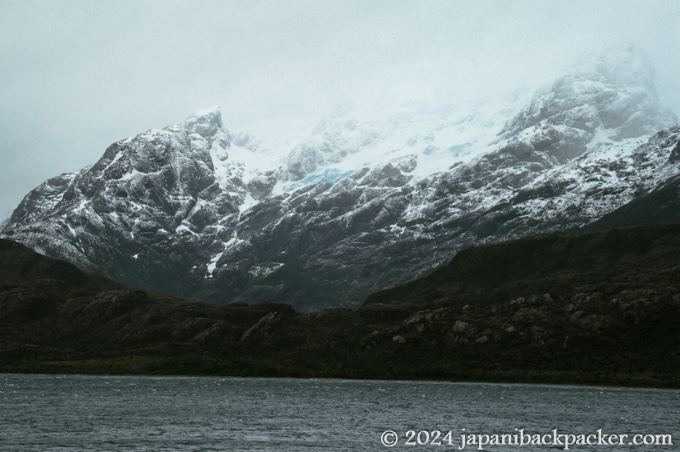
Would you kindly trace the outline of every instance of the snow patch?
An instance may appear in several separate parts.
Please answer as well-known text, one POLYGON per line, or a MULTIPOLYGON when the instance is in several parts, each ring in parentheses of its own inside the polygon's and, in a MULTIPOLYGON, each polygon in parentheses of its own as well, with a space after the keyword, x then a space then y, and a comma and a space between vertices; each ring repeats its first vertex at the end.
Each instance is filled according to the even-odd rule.
POLYGON ((77 231, 67 222, 65 223, 71 235, 75 238, 77 235, 77 231))
POLYGON ((250 269, 249 272, 252 276, 259 278, 263 278, 269 275, 280 268, 285 264, 282 263, 274 263, 264 266, 255 266, 250 269))
POLYGON ((239 205, 239 219, 242 214, 249 209, 259 203, 250 193, 247 193, 245 197, 243 202, 239 205))
POLYGON ((217 263, 224 253, 224 251, 214 255, 209 262, 207 266, 207 272, 205 278, 212 278, 214 272, 216 268, 217 263))

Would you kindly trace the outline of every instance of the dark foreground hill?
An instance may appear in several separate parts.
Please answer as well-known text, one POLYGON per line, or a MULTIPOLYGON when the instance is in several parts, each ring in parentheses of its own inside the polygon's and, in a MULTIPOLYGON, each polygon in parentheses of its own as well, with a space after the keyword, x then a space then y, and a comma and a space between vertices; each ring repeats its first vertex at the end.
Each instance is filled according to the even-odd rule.
POLYGON ((12 242, 0 241, 0 372, 60 372, 372 378, 419 378, 672 386, 680 386, 680 224, 617 229, 584 234, 553 234, 460 251, 451 263, 425 278, 371 296, 359 310, 331 309, 313 313, 296 313, 287 305, 268 303, 254 305, 234 304, 220 307, 127 288, 85 273, 68 264, 48 259, 12 242))

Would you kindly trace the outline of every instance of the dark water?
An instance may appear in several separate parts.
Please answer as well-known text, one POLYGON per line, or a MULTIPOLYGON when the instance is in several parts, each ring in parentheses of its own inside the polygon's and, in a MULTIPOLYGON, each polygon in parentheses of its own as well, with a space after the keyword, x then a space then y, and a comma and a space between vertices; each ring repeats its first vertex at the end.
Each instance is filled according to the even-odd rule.
MULTIPOLYGON (((569 450, 608 451, 631 450, 680 450, 680 391, 618 388, 461 383, 222 378, 11 375, 0 375, 0 449, 11 451, 129 451, 395 450, 460 450, 463 435, 512 435, 524 430, 525 434, 550 434, 555 429, 561 434, 585 435, 610 434, 644 435, 649 443, 653 434, 671 435, 674 446, 639 445, 571 446, 569 450), (388 448, 381 444, 381 433, 390 429, 398 434, 396 447, 388 448)), ((508 445, 488 445, 483 449, 494 451, 561 450, 561 445, 508 445)), ((462 450, 477 450, 479 446, 469 445, 462 450)))

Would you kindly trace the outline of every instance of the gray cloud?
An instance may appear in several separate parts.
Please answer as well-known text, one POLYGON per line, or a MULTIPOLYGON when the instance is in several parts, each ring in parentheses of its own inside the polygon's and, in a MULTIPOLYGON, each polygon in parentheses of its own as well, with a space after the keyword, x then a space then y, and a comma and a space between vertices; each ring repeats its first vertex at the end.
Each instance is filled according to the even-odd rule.
POLYGON ((9 0, 0 4, 0 218, 7 216, 26 192, 49 177, 95 162, 111 142, 151 128, 178 122, 196 110, 220 104, 226 126, 231 129, 247 128, 252 121, 272 115, 322 115, 338 102, 347 102, 366 110, 418 99, 428 99, 445 102, 497 96, 517 88, 532 89, 549 80, 580 56, 623 42, 632 42, 647 52, 656 66, 658 92, 665 104, 680 113, 680 90, 676 74, 680 72, 680 4, 675 0, 614 0, 554 2, 532 1, 339 0, 335 1, 126 1, 94 2, 83 0, 30 1, 9 0))

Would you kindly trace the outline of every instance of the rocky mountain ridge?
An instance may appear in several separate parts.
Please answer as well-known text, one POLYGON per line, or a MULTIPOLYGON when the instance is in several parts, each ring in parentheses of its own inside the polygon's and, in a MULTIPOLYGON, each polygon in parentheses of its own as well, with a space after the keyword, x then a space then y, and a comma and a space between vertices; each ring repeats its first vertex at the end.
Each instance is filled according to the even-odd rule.
POLYGON ((278 162, 265 152, 259 152, 247 136, 232 137, 223 125, 219 109, 204 110, 181 123, 114 143, 93 166, 48 180, 26 196, 2 232, 3 236, 50 255, 131 285, 222 304, 237 300, 252 302, 265 300, 291 303, 296 309, 313 310, 329 306, 358 306, 368 293, 419 277, 446 263, 457 250, 473 244, 497 242, 543 232, 580 228, 658 188, 680 173, 677 151, 680 135, 676 117, 662 106, 654 90, 652 69, 643 53, 630 45, 608 51, 537 92, 528 106, 508 120, 496 135, 478 125, 485 121, 473 115, 418 135, 400 136, 393 128, 338 118, 320 123, 312 139, 292 148, 278 162), (380 158, 368 154, 383 145, 380 158))

